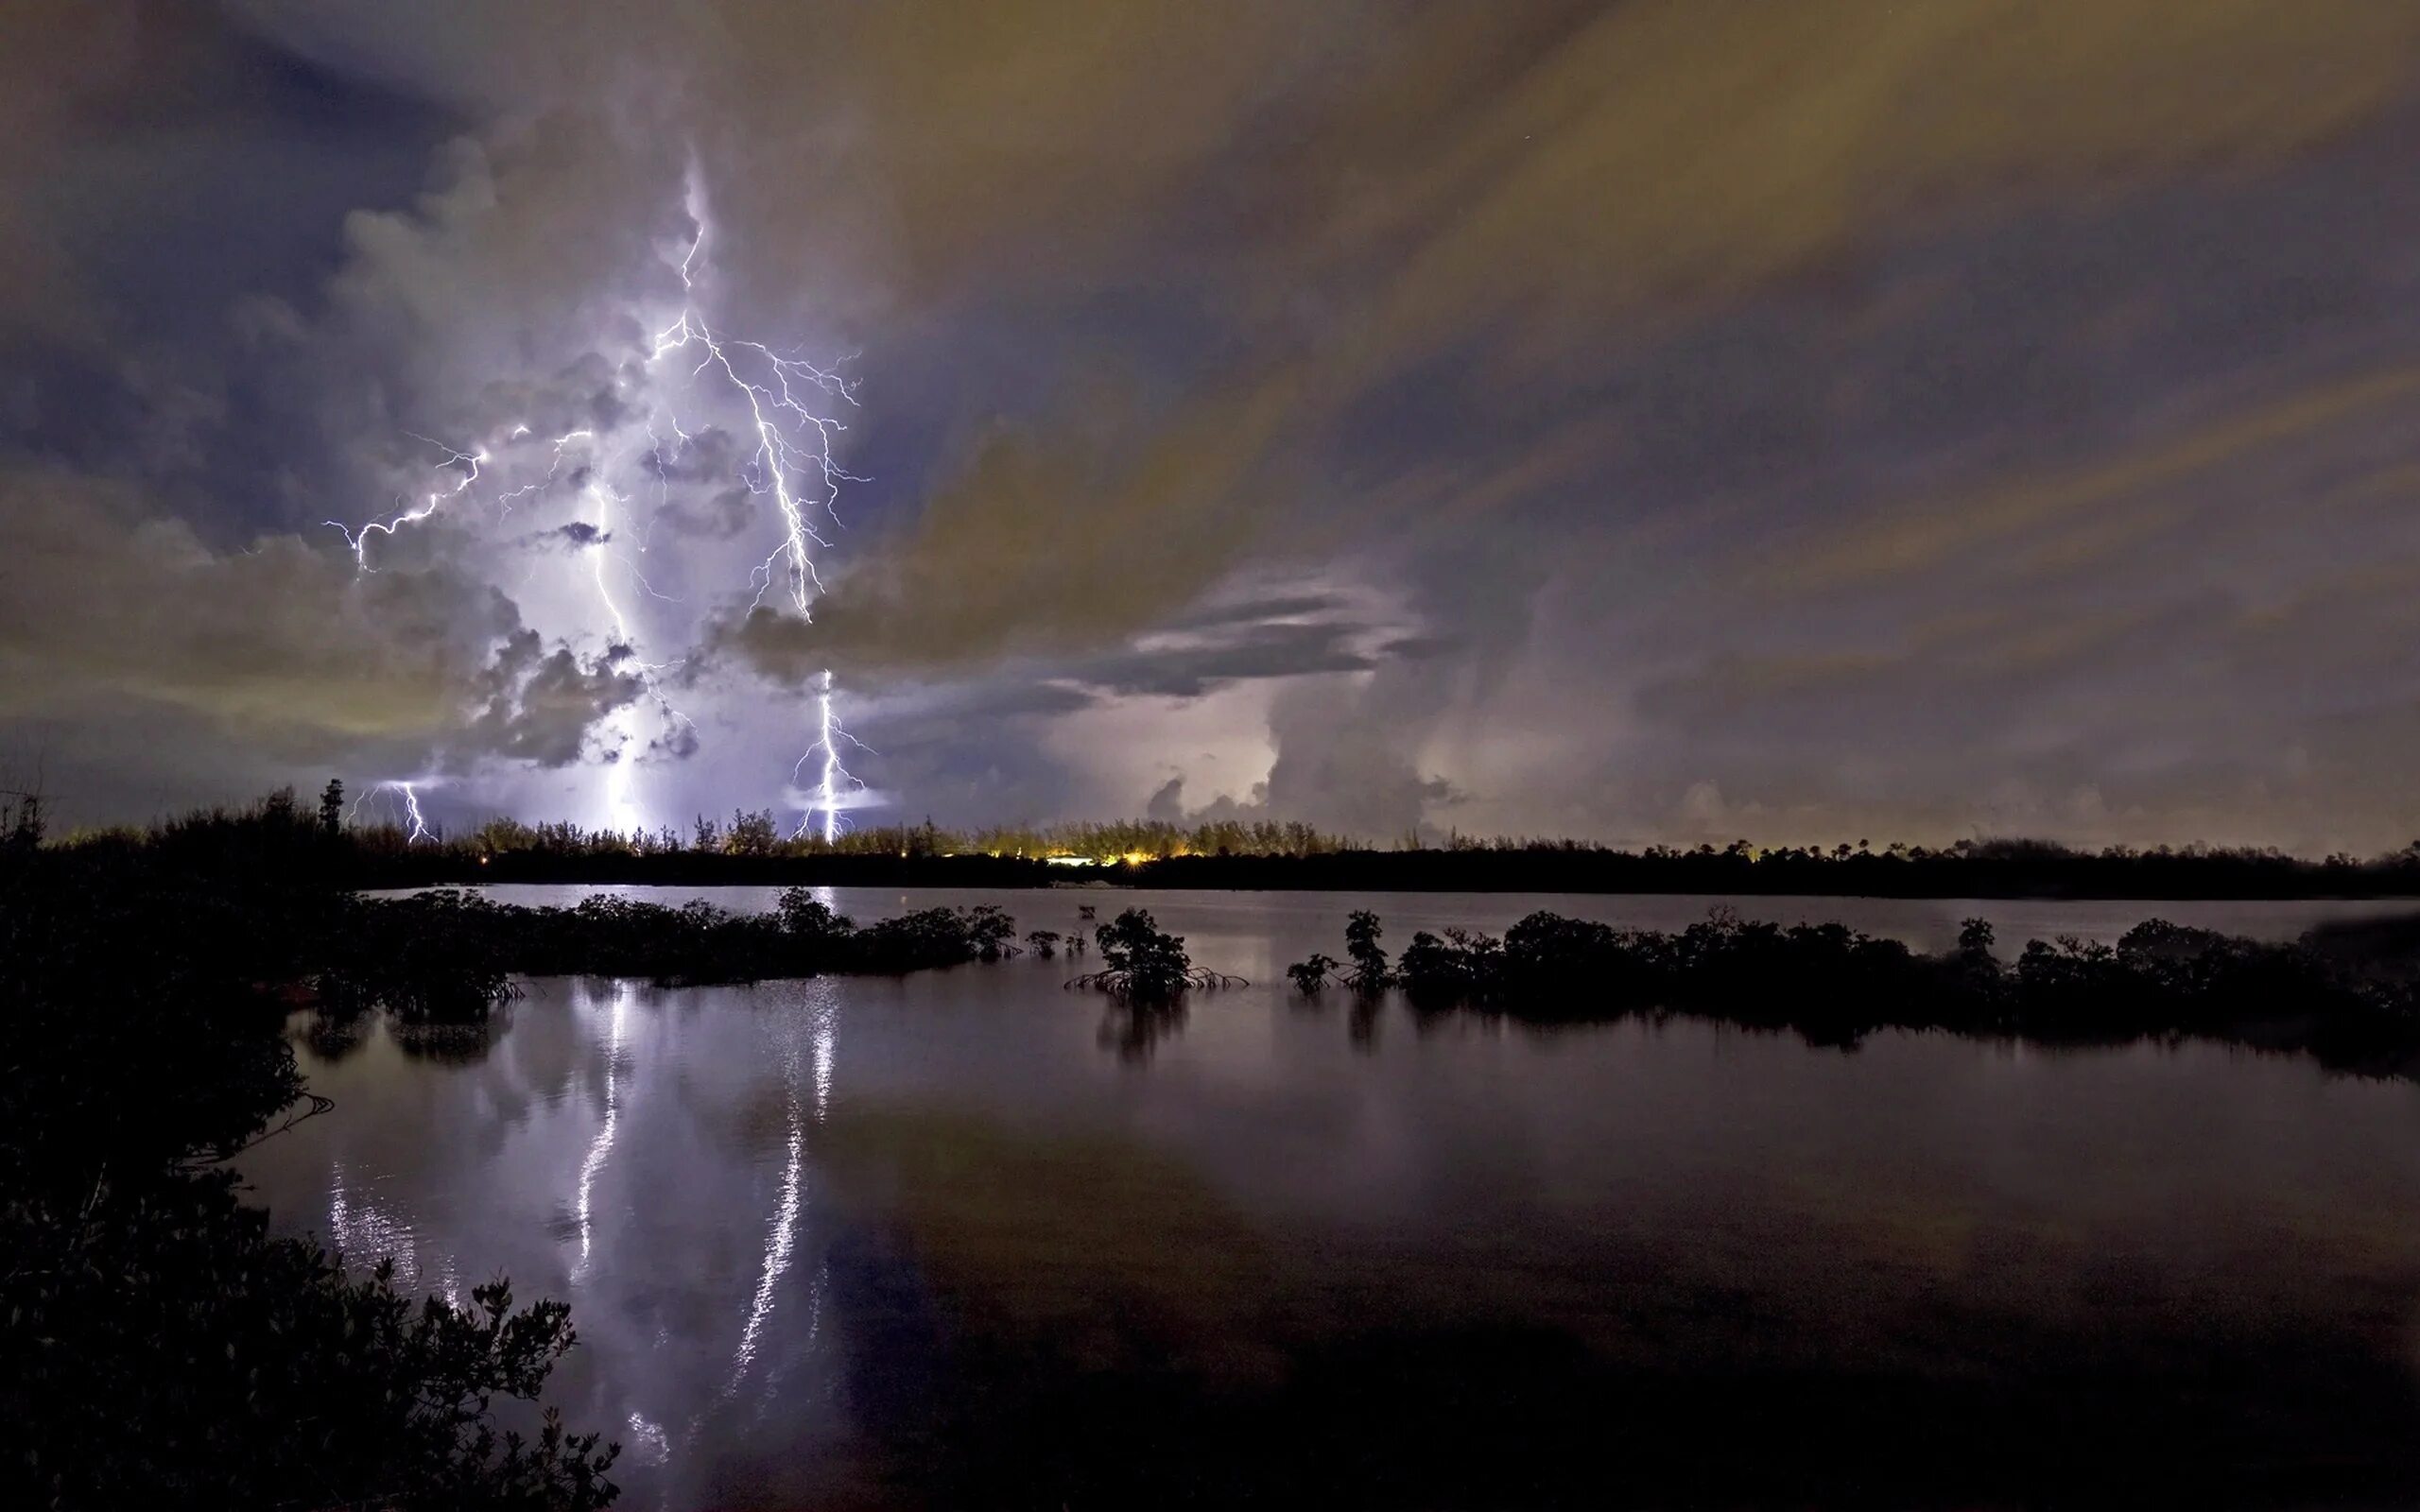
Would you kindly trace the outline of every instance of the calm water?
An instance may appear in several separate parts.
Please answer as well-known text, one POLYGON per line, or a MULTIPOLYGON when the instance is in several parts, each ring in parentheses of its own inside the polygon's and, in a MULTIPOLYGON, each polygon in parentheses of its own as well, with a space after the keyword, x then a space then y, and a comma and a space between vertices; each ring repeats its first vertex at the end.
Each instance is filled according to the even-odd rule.
MULTIPOLYGON (((1696 1023, 1535 1033, 1480 1020, 1293 1001, 1277 972, 1316 947, 1336 953, 1348 906, 1378 907, 1397 946, 1419 925, 1501 926, 1532 907, 1672 927, 1703 916, 1709 900, 1250 894, 877 893, 834 889, 832 902, 860 919, 934 902, 1001 902, 1028 927, 1077 928, 1077 906, 1145 902, 1203 964, 1253 979, 1170 1022, 1138 1022, 1060 987, 1068 963, 1027 959, 913 976, 672 991, 600 980, 536 981, 486 1045, 446 1059, 413 1055, 383 1035, 304 1067, 337 1109, 256 1149, 245 1169, 282 1231, 316 1233, 359 1258, 392 1252, 407 1286, 451 1293, 506 1272, 522 1297, 568 1297, 581 1336, 551 1400, 624 1441, 629 1506, 1291 1504, 1646 1504, 2411 1501, 2420 1419, 2420 1088, 2326 1077, 2309 1064, 2207 1047, 2066 1053, 1936 1037, 1880 1036, 1853 1055, 1696 1023)), ((2032 934, 2114 935, 2145 914, 2274 936, 2366 905, 1958 903, 1754 899, 1751 916, 1836 919, 1939 947, 1969 913, 1994 918, 2005 949, 2032 934)), ((579 889, 496 888, 510 902, 562 902, 579 889)), ((757 907, 769 890, 726 889, 729 906, 757 907)))

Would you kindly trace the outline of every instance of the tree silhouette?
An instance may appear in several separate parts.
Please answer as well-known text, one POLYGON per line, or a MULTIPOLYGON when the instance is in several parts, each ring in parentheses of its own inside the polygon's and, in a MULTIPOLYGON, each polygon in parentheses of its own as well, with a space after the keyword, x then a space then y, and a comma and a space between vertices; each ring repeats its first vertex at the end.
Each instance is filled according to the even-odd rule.
POLYGON ((1350 984, 1361 990, 1371 991, 1386 987, 1389 977, 1388 954, 1378 944, 1383 933, 1378 916, 1371 910, 1355 910, 1349 915, 1345 935, 1348 955, 1354 966, 1350 984))

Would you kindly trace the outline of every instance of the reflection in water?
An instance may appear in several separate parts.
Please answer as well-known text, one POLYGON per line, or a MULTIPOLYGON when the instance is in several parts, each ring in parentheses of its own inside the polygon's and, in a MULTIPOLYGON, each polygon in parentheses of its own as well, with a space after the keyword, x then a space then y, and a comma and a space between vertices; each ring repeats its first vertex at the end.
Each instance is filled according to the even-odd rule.
POLYGON ((588 1273, 592 1252, 592 1198, 594 1182, 610 1153, 616 1134, 618 1116, 617 1078, 624 1040, 626 1014, 637 984, 628 981, 616 982, 609 1021, 602 1122, 579 1172, 575 1207, 580 1255, 569 1277, 577 1285, 588 1273))
POLYGON ((1380 1000, 1373 994, 1357 993, 1348 1014, 1348 1034, 1350 1042, 1357 1051, 1375 1052, 1380 1000))
POLYGON ((724 1389, 727 1396, 735 1393, 755 1358, 762 1330, 773 1308, 776 1284, 787 1267, 794 1245, 796 1227, 803 1201, 804 1132, 803 1109, 796 1090, 796 1064, 794 1057, 786 1061, 786 1079, 791 1084, 787 1104, 788 1125, 785 1163, 777 1206, 768 1231, 760 1277, 734 1358, 733 1372, 724 1389))
MULTIPOLYGON (((785 1160, 777 1204, 767 1233, 761 1274, 723 1390, 726 1399, 735 1395, 754 1364, 765 1326, 775 1306, 778 1284, 791 1261, 804 1198, 807 1111, 801 1090, 800 1055, 794 1023, 785 1026, 784 1081, 786 1122, 785 1160)), ((814 1089, 813 1119, 820 1123, 826 1113, 833 1069, 836 1011, 827 991, 821 993, 810 1016, 810 1050, 814 1089)), ((817 1280, 808 1293, 805 1338, 810 1348, 820 1326, 824 1278, 820 1267, 817 1280)))
MULTIPOLYGON (((282 1232, 327 1228, 357 1263, 392 1251, 406 1290, 509 1274, 520 1297, 570 1297, 582 1341, 557 1378, 565 1421, 621 1438, 625 1505, 1112 1505, 1328 1500, 1342 1504, 2042 1504, 2073 1486, 2132 1487, 2138 1503, 2420 1505, 2420 1417, 2412 1389, 2420 1288, 2420 1090, 2216 1046, 2063 1053, 1939 1036, 1878 1035, 1854 1058, 1716 1024, 1640 1022, 1547 1032, 1344 995, 1300 1003, 1275 971, 1338 936, 1346 899, 1195 894, 1152 902, 1197 959, 1258 985, 1195 1000, 1188 1015, 1101 1015, 1049 963, 666 992, 538 980, 485 1061, 458 1066, 411 1057, 382 1029, 340 1061, 299 1054, 337 1110, 245 1154, 243 1167, 282 1232), (849 1096, 837 1088, 837 1022, 852 1027, 849 1096)), ((1545 899, 1436 897, 1369 901, 1407 927, 1502 926, 1545 899)), ((1561 905, 1669 928, 1703 903, 1611 899, 1561 905)), ((958 894, 911 903, 1003 902, 1027 924, 1069 922, 1064 896, 958 894)), ((2036 921, 2105 936, 2144 911, 2127 902, 2036 921)), ((870 920, 900 901, 842 888, 832 905, 870 920)), ((1956 932, 1956 902, 1906 933, 1956 932)))
POLYGON ((477 1023, 389 1023, 388 1034, 407 1057, 449 1065, 471 1066, 485 1060, 497 1041, 511 1028, 511 1006, 509 1003, 496 1005, 485 1021, 477 1023))
POLYGON ((424 1287, 458 1304, 460 1289, 452 1256, 441 1254, 432 1273, 423 1275, 418 1239, 411 1226, 390 1214, 367 1188, 350 1188, 342 1160, 330 1162, 328 1213, 330 1244, 350 1264, 367 1266, 381 1259, 392 1259, 394 1283, 399 1291, 409 1295, 424 1287))
POLYGON ((813 1037, 813 1055, 816 1106, 815 1118, 820 1124, 827 1114, 834 1069, 834 1007, 827 1002, 819 1005, 816 1010, 816 1025, 813 1037))
POLYGON ((1160 1005, 1115 1000, 1106 1007, 1096 1037, 1099 1045, 1115 1052, 1120 1060, 1134 1063, 1147 1061, 1160 1043, 1184 1032, 1187 1009, 1183 1000, 1160 1005))
POLYGON ((348 1189, 341 1161, 330 1162, 329 1225, 334 1248, 352 1261, 366 1263, 380 1257, 392 1257, 395 1263, 395 1278, 399 1285, 409 1289, 418 1280, 410 1232, 379 1209, 365 1193, 355 1193, 348 1189))
POLYGON ((669 1440, 663 1427, 633 1409, 629 1416, 628 1424, 631 1438, 629 1452, 636 1463, 648 1466, 661 1466, 670 1457, 669 1440))
POLYGON ((374 1015, 363 1011, 345 1014, 316 1012, 307 1015, 296 1034, 301 1043, 316 1057, 332 1063, 349 1057, 363 1047, 376 1021, 374 1015))

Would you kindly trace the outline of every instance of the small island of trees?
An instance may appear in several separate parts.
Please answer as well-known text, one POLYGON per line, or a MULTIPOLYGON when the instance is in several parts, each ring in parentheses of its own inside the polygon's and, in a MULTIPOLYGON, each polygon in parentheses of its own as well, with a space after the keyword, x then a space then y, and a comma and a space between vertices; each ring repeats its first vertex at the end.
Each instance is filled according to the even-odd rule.
POLYGON ((1288 978, 1305 997, 1336 988, 1364 998, 1397 988, 1417 1010, 1478 1012, 1539 1022, 1595 1022, 1683 1015, 1801 1035, 1811 1042, 1851 1048, 1878 1030, 1937 1031, 2074 1043, 2204 1039, 2312 1056, 2333 1069, 2404 1076, 2420 1073, 2420 987, 2409 938, 2382 950, 2377 927, 2316 931, 2292 943, 2272 944, 2148 919, 2111 945, 2067 937, 2031 941, 2004 962, 1987 920, 1966 919, 1954 950, 1933 955, 1835 923, 1779 926, 1718 907, 1707 919, 1677 932, 1622 928, 1538 911, 1496 936, 1459 929, 1416 932, 1391 964, 1376 914, 1355 911, 1346 929, 1350 972, 1323 954, 1288 967, 1288 978))

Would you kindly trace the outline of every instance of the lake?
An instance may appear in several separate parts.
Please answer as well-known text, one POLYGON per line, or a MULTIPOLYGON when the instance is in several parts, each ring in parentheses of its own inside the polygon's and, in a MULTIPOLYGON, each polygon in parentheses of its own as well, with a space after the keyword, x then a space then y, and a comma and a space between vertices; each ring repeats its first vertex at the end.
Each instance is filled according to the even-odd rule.
MULTIPOLYGON (((520 1298, 565 1297, 580 1335, 548 1399, 622 1443, 626 1506, 1331 1504, 1370 1505, 2412 1503, 2420 1480, 2420 1087, 2325 1075, 2309 1062, 2205 1045, 2068 1051, 1938 1036, 1878 1035, 1852 1054, 1693 1021, 1553 1030, 1291 995, 1281 968, 1340 940, 1348 908, 1376 908, 1396 949, 1420 926, 1501 927, 1532 908, 1670 929, 1705 916, 1708 898, 816 890, 858 919, 940 903, 999 902, 1026 928, 1079 929, 1078 907, 1149 906, 1201 964, 1252 981, 1139 1019, 1061 985, 1073 967, 1029 957, 894 979, 838 978, 674 991, 591 978, 534 980, 484 1042, 434 1057, 387 1036, 302 1050, 309 1084, 337 1107, 248 1153, 242 1167, 279 1232, 314 1233, 359 1261, 391 1253, 406 1289, 452 1293, 508 1273, 520 1298)), ((2004 954, 2033 934, 2111 937, 2145 916, 2273 937, 2406 905, 1751 899, 1748 917, 1838 919, 1937 950, 1970 914, 1994 919, 2004 954)), ((491 888, 500 902, 567 902, 593 888, 491 888)), ((711 889, 725 907, 763 907, 772 889, 711 889)), ((698 889, 607 888, 679 902, 698 889)))

